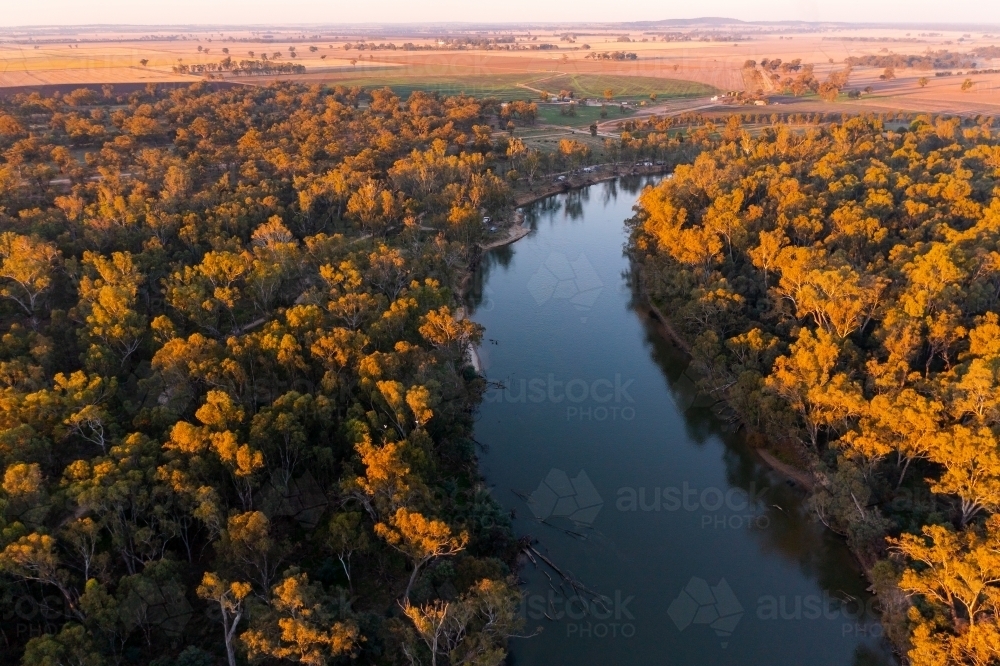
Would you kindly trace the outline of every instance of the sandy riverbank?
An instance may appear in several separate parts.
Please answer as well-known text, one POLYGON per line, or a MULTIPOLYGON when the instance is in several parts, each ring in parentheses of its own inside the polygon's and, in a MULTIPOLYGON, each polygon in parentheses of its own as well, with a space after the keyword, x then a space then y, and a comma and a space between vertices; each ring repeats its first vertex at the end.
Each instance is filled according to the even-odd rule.
POLYGON ((519 215, 518 217, 521 221, 511 226, 506 237, 494 241, 485 245, 480 246, 482 252, 487 252, 493 249, 514 243, 530 233, 531 228, 525 225, 523 220, 523 216, 519 215))

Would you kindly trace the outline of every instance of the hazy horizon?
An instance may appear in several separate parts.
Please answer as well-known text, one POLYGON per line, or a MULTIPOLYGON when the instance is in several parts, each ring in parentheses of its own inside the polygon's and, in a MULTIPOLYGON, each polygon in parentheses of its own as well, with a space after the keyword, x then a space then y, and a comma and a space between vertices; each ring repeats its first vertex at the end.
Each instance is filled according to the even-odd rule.
POLYGON ((123 0, 109 0, 96 6, 63 0, 41 0, 33 3, 13 3, 0 16, 0 27, 35 27, 89 25, 178 26, 193 27, 209 25, 230 26, 288 25, 456 23, 608 23, 722 17, 748 21, 803 21, 818 22, 981 25, 1000 24, 1000 5, 986 5, 975 0, 957 0, 945 9, 930 0, 915 0, 904 7, 892 4, 876 5, 858 0, 846 0, 840 3, 820 3, 813 0, 771 0, 754 7, 732 0, 720 0, 707 9, 702 5, 666 8, 652 0, 638 0, 624 7, 602 3, 581 4, 560 0, 542 4, 525 0, 513 0, 501 6, 477 5, 451 0, 422 4, 391 0, 381 3, 358 3, 340 6, 309 0, 290 0, 280 4, 226 0, 209 4, 188 0, 179 0, 169 3, 141 5, 123 0))

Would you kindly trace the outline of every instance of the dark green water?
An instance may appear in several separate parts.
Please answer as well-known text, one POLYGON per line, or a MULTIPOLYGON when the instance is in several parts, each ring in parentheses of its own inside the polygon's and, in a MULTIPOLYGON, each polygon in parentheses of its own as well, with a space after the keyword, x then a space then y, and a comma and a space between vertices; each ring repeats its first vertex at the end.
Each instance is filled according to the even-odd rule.
POLYGON ((479 273, 469 309, 487 331, 480 353, 486 377, 497 384, 481 408, 475 437, 487 447, 480 457, 483 471, 496 499, 513 512, 516 533, 536 538, 535 549, 584 589, 575 589, 539 558, 523 566, 525 632, 537 635, 512 642, 512 662, 519 665, 585 664, 692 665, 738 664, 832 666, 892 663, 858 565, 842 542, 815 522, 801 505, 804 494, 769 469, 696 397, 681 354, 662 339, 634 301, 624 254, 625 226, 643 182, 622 180, 551 198, 525 211, 534 232, 515 244, 489 253, 479 273))

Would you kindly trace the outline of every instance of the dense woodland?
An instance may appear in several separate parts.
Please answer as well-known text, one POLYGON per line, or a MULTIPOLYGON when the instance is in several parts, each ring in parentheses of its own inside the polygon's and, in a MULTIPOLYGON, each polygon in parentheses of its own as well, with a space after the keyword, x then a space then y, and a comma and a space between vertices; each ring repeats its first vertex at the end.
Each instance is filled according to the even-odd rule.
MULTIPOLYGON (((487 232, 482 217, 510 218, 514 186, 595 160, 586 144, 566 139, 551 153, 531 149, 507 130, 536 121, 536 105, 415 93, 403 101, 387 91, 281 85, 215 90, 202 83, 186 89, 20 96, 0 103, 0 511, 1 659, 29 666, 139 664, 170 666, 251 663, 499 664, 508 638, 519 633, 518 595, 511 567, 520 546, 477 475, 471 422, 485 385, 467 364, 467 348, 482 332, 457 309, 462 284, 487 232)), ((616 165, 647 157, 684 166, 640 199, 629 245, 642 287, 689 347, 706 392, 723 399, 753 441, 816 477, 810 504, 819 520, 848 539, 871 573, 889 633, 918 666, 997 663, 1000 640, 1000 145, 988 120, 819 117, 742 116, 720 126, 694 115, 623 122, 620 139, 604 141, 603 159, 616 165)))
POLYGON ((405 102, 389 92, 281 85, 213 91, 203 85, 117 96, 112 89, 46 98, 31 94, 0 102, 0 461, 0 595, 3 663, 87 666, 128 663, 167 666, 251 663, 497 664, 516 625, 518 596, 509 565, 517 551, 507 520, 479 481, 470 426, 484 383, 467 364, 467 350, 481 332, 456 309, 456 291, 483 234, 482 215, 510 216, 511 190, 495 173, 489 118, 496 124, 499 104, 415 93, 405 102))
POLYGON ((871 572, 887 631, 917 666, 1000 663, 1000 193, 1000 142, 987 121, 923 117, 901 127, 869 116, 796 133, 780 123, 752 136, 735 117, 722 131, 722 142, 641 196, 630 244, 643 289, 689 347, 706 391, 724 400, 757 445, 770 446, 785 462, 809 468, 817 482, 809 503, 820 521, 845 536, 871 572))

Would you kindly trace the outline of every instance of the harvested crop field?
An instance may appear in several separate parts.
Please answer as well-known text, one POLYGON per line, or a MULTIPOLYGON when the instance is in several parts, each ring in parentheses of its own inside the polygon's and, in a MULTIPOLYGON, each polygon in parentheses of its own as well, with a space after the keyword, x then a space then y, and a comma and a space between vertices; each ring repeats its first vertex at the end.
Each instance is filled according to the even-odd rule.
MULTIPOLYGON (((909 34, 902 29, 839 28, 802 30, 739 26, 731 40, 684 37, 683 31, 595 29, 568 39, 565 33, 539 33, 517 39, 516 51, 447 47, 442 41, 424 36, 382 34, 366 38, 307 34, 292 30, 276 30, 264 37, 258 32, 191 32, 144 34, 121 32, 0 31, 0 90, 109 84, 185 83, 208 79, 259 86, 280 79, 309 83, 372 87, 388 86, 403 98, 415 90, 516 99, 540 99, 544 91, 556 96, 561 90, 572 90, 576 98, 600 98, 610 89, 616 101, 631 100, 704 98, 726 91, 761 92, 789 112, 830 112, 889 111, 988 114, 1000 113, 1000 75, 981 71, 1000 68, 1000 60, 977 56, 975 73, 959 69, 897 67, 893 79, 882 79, 883 67, 855 65, 843 94, 836 102, 823 101, 812 93, 793 98, 758 70, 745 69, 746 60, 782 59, 811 66, 818 81, 843 68, 847 58, 901 57, 943 52, 968 53, 994 46, 992 36, 948 31, 909 34), (226 57, 235 62, 265 58, 271 63, 302 65, 304 72, 284 75, 241 76, 217 68, 226 57), (183 69, 213 68, 212 72, 186 73, 183 69)), ((548 123, 581 125, 595 113, 586 110, 575 119, 563 117, 555 110, 542 113, 548 123)))
POLYGON ((168 62, 170 57, 166 55, 157 56, 155 49, 109 44, 77 49, 64 45, 47 44, 36 48, 31 46, 14 44, 0 44, 0 87, 12 87, 68 84, 119 83, 138 83, 180 81, 197 81, 198 77, 179 75, 172 72, 168 62), (147 59, 147 67, 140 64, 142 59, 147 59), (161 61, 159 67, 153 62, 157 60, 161 61))

